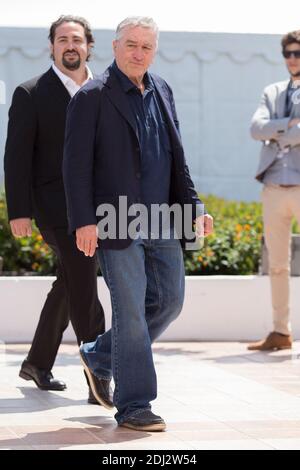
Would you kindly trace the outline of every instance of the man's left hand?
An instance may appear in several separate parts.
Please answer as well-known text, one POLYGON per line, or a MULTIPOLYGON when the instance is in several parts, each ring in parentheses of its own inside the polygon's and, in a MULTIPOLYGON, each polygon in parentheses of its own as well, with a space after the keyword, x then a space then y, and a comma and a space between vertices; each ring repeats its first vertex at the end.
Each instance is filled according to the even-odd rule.
POLYGON ((195 222, 196 226, 196 234, 197 238, 200 238, 205 237, 213 233, 213 218, 210 214, 206 214, 203 216, 198 216, 195 222))

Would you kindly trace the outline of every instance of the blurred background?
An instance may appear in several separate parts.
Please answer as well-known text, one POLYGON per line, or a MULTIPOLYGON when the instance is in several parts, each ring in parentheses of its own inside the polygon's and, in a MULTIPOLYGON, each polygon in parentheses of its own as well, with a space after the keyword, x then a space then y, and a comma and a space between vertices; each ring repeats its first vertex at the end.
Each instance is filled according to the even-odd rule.
POLYGON ((0 22, 0 125, 0 188, 3 182, 3 156, 7 124, 7 115, 13 91, 18 84, 45 71, 51 64, 48 48, 48 31, 50 24, 62 14, 74 14, 86 17, 94 30, 96 40, 91 67, 94 72, 101 73, 112 61, 111 44, 117 24, 128 15, 149 15, 155 19, 161 31, 158 54, 152 70, 165 78, 171 85, 175 95, 186 153, 192 176, 198 189, 202 193, 243 201, 258 200, 260 186, 254 179, 260 145, 252 141, 249 135, 249 122, 258 102, 264 86, 272 82, 286 79, 287 75, 281 55, 280 43, 281 35, 288 31, 300 28, 297 18, 298 2, 291 0, 288 9, 275 7, 272 1, 251 1, 240 3, 233 0, 208 2, 189 0, 177 4, 169 0, 160 1, 154 0, 146 4, 134 0, 106 3, 98 1, 54 0, 50 2, 11 0, 1 9, 0 22))

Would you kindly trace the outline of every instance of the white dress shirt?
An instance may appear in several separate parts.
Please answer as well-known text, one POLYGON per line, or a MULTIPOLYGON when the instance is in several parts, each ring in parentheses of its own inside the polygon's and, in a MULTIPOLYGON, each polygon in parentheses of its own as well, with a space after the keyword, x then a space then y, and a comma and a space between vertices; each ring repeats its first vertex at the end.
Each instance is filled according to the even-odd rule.
POLYGON ((52 67, 54 71, 62 82, 65 87, 69 93, 72 98, 82 86, 86 84, 89 80, 93 79, 93 75, 91 71, 87 65, 86 64, 87 79, 83 82, 81 86, 76 83, 73 79, 66 75, 58 69, 54 63, 52 67))

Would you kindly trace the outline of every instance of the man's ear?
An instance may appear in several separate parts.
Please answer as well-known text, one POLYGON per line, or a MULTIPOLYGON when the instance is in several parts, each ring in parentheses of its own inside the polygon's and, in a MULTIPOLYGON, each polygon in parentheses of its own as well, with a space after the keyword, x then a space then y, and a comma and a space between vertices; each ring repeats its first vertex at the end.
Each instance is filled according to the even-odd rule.
POLYGON ((93 47, 90 45, 88 45, 87 48, 87 57, 90 58, 91 57, 92 49, 93 47))
POLYGON ((113 52, 115 53, 117 45, 117 40, 115 40, 112 42, 113 52))
POLYGON ((49 44, 49 48, 50 54, 54 61, 54 48, 51 42, 49 44))

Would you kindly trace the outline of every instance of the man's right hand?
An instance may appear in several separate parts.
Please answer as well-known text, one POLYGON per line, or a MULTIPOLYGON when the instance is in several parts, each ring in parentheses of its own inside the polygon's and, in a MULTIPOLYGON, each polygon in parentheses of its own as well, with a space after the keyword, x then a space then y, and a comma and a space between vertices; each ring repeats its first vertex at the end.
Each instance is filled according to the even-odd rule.
POLYGON ((299 124, 300 123, 300 119, 298 118, 293 118, 295 119, 291 119, 288 124, 288 127, 289 129, 299 124))
POLYGON ((32 234, 32 223, 30 218, 17 218, 19 219, 14 219, 10 221, 10 225, 11 229, 13 235, 18 238, 20 237, 31 236, 32 234))
POLYGON ((95 253, 97 246, 98 233, 97 232, 97 225, 89 225, 76 229, 76 240, 77 248, 81 251, 87 256, 93 257, 95 253))

